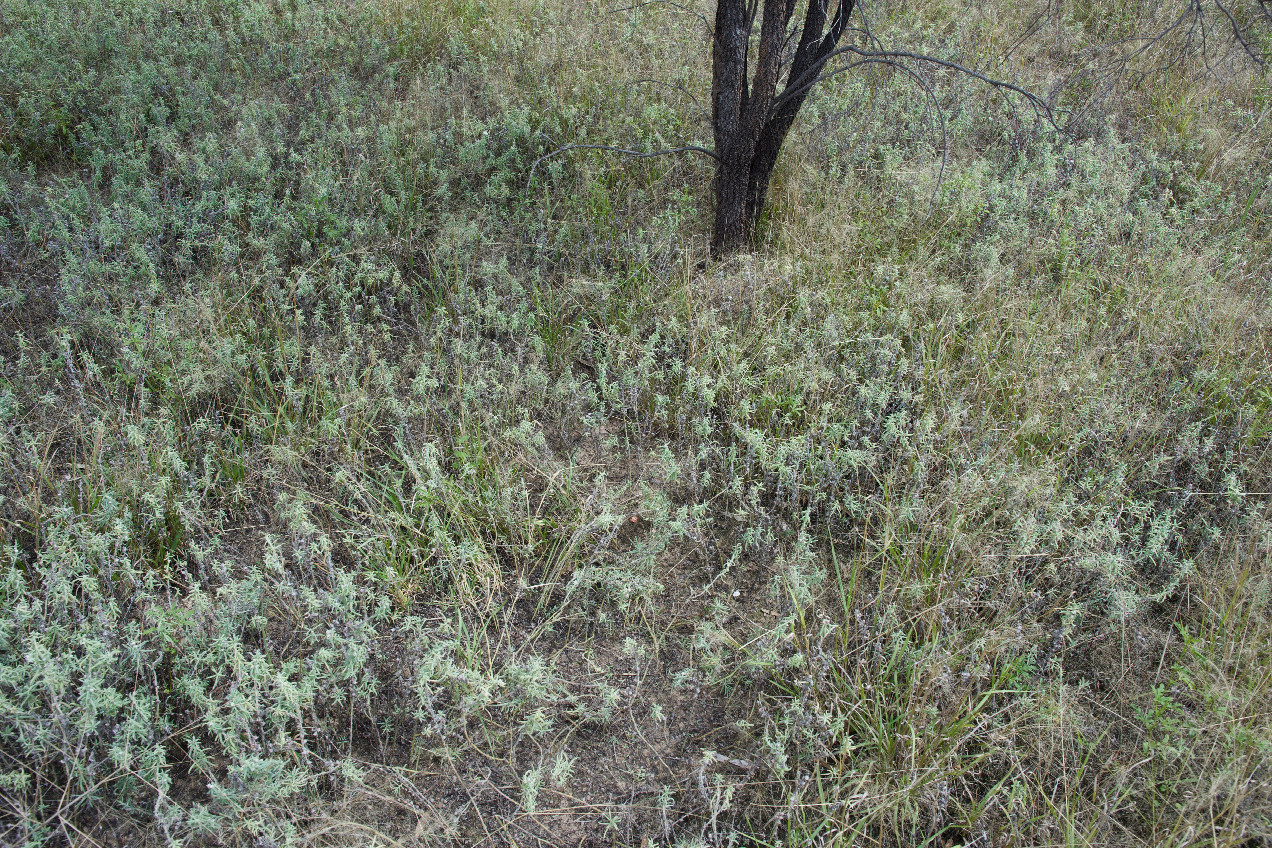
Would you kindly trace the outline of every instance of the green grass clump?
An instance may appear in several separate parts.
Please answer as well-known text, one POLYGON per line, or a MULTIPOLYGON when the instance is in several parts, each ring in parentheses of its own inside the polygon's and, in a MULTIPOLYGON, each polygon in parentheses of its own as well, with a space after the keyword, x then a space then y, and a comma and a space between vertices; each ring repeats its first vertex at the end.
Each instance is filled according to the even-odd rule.
POLYGON ((539 158, 571 142, 642 148, 709 141, 707 5, 605 9, 571 2, 125 3, 0 0, 0 843, 20 845, 655 845, 1259 845, 1271 839, 1272 348, 1268 78, 1226 42, 1202 57, 1177 36, 1133 55, 1115 40, 1156 27, 1171 10, 1145 4, 1021 7, 883 3, 867 11, 881 44, 947 56, 1050 92, 1065 132, 1051 130, 963 77, 932 71, 926 88, 882 65, 835 78, 812 97, 778 167, 758 253, 708 261, 709 162, 685 157, 626 161, 592 150, 539 158))

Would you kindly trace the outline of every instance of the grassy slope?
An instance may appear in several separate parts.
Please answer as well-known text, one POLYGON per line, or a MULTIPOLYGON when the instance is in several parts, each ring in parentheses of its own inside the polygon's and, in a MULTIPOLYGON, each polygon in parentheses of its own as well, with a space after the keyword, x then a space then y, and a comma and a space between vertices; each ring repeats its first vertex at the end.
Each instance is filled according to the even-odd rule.
POLYGON ((1107 45, 1170 14, 1149 4, 878 3, 870 20, 883 43, 953 56, 1048 91, 1073 66, 1060 95, 1073 133, 1055 139, 966 78, 931 75, 951 146, 944 179, 932 100, 904 77, 878 68, 842 78, 811 101, 776 177, 763 251, 716 265, 705 262, 709 162, 572 152, 529 169, 537 157, 571 141, 646 147, 710 137, 698 107, 710 87, 702 22, 657 6, 617 13, 579 2, 171 3, 0 0, 0 835, 5 844, 784 844, 1267 844, 1272 838, 1272 515, 1272 338, 1269 84, 1246 64, 1153 52, 1106 81, 1107 45))

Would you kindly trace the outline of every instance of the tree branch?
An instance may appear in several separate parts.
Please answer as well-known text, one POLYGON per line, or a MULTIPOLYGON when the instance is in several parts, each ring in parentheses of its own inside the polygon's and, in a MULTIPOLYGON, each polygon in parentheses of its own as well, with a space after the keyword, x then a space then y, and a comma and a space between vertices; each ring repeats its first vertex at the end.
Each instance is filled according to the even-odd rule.
MULTIPOLYGON (((1215 4, 1228 20, 1231 26, 1234 37, 1253 61, 1262 67, 1265 61, 1250 44, 1238 23, 1233 16, 1220 0, 1215 0, 1215 4)), ((1267 8, 1261 4, 1262 11, 1267 15, 1267 8)))
POLYGON ((583 149, 598 150, 622 154, 634 158, 649 158, 687 152, 694 152, 704 154, 716 160, 720 159, 716 153, 700 146, 690 145, 647 152, 638 151, 606 145, 582 144, 572 144, 557 149, 541 156, 533 162, 526 183, 525 189, 528 193, 535 170, 540 163, 546 160, 569 151, 583 149))
MULTIPOLYGON (((1054 129, 1059 130, 1054 120, 1052 108, 1039 96, 1014 84, 990 77, 958 63, 936 57, 904 51, 888 50, 868 51, 852 46, 836 49, 826 57, 826 62, 839 55, 848 54, 856 55, 866 59, 895 60, 906 59, 933 64, 959 72, 995 88, 1019 94, 1029 102, 1037 114, 1044 116, 1054 129)), ((817 84, 854 67, 854 63, 823 74, 813 75, 812 70, 799 79, 791 81, 783 92, 774 102, 774 108, 792 98, 804 94, 817 84)))
POLYGON ((1023 33, 1007 48, 1001 54, 1001 60, 1005 60, 1020 46, 1037 34, 1044 22, 1052 12, 1056 4, 1056 0, 1047 0, 1047 6, 1034 17, 1023 33))
POLYGON ((697 108, 703 117, 710 123, 710 115, 697 98, 684 87, 662 80, 651 78, 636 79, 631 84, 653 84, 665 86, 681 93, 690 99, 697 108))
POLYGON ((947 168, 949 151, 947 125, 938 97, 928 81, 916 71, 903 63, 894 59, 870 57, 858 60, 836 71, 837 73, 868 65, 883 65, 891 67, 906 74, 916 81, 926 94, 935 113, 941 134, 942 157, 937 177, 929 203, 929 212, 933 208, 947 168))
POLYGON ((675 10, 698 18, 706 27, 710 37, 714 38, 714 29, 704 15, 671 0, 643 0, 645 1, 611 10, 611 14, 617 14, 626 11, 637 10, 649 6, 659 4, 670 6, 675 10))

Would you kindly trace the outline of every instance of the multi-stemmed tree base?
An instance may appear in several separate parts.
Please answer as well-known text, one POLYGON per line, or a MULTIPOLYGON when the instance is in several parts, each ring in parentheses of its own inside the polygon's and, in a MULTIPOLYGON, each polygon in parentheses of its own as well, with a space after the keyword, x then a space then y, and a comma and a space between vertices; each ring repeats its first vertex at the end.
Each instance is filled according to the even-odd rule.
POLYGON ((739 249, 752 241, 779 151, 809 91, 838 45, 854 6, 854 0, 839 0, 833 19, 829 17, 830 0, 807 0, 803 26, 796 30, 789 27, 799 0, 764 0, 755 62, 748 60, 758 11, 744 0, 718 0, 713 45, 713 125, 717 155, 716 211, 711 250, 717 257, 739 249), (798 44, 792 57, 788 52, 789 44, 798 44), (779 95, 777 87, 785 76, 785 86, 779 95), (751 63, 755 66, 750 82, 747 73, 751 63))

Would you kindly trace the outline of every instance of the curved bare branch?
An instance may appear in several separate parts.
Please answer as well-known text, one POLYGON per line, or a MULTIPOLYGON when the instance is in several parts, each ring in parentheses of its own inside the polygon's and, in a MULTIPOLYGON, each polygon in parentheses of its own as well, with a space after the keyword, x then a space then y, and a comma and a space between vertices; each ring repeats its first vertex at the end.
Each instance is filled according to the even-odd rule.
POLYGON ((700 146, 690 145, 645 152, 606 145, 584 144, 572 144, 557 149, 537 158, 532 164, 526 183, 525 189, 528 193, 536 169, 541 162, 567 152, 582 149, 598 150, 617 153, 634 158, 650 158, 688 152, 694 152, 706 155, 718 161, 719 156, 714 152, 700 146))
MULTIPOLYGON (((836 50, 828 56, 827 61, 839 55, 850 54, 873 60, 909 60, 927 63, 954 70, 997 89, 1019 94, 1034 108, 1035 113, 1045 118, 1054 129, 1060 130, 1053 117, 1053 111, 1049 104, 1038 95, 1012 83, 991 77, 953 61, 907 51, 889 50, 867 51, 851 45, 836 50)), ((819 83, 855 67, 855 62, 828 72, 815 75, 809 73, 796 80, 792 80, 775 101, 775 107, 792 98, 805 94, 819 83)))
POLYGON ((668 81, 651 78, 643 78, 632 81, 632 85, 643 84, 652 84, 661 85, 676 91, 684 95, 691 100, 698 110, 701 116, 710 124, 710 115, 698 99, 692 93, 682 86, 667 82, 668 81))
MULTIPOLYGON (((1231 27, 1234 37, 1252 60, 1262 67, 1266 62, 1249 41, 1248 33, 1243 31, 1236 19, 1225 6, 1221 0, 1214 0, 1215 4, 1227 19, 1231 27)), ((1267 5, 1261 0, 1260 6, 1265 15, 1269 14, 1267 5)))
POLYGON ((891 67, 904 73, 916 81, 926 94, 936 116, 941 135, 942 156, 937 178, 929 203, 929 213, 933 208, 947 168, 949 151, 947 126, 945 116, 936 93, 928 81, 914 69, 897 60, 891 59, 870 57, 853 62, 840 70, 845 71, 868 65, 882 65, 891 67))
POLYGON ((670 6, 673 10, 696 17, 706 26, 709 36, 714 39, 714 29, 704 15, 673 0, 643 0, 645 1, 611 10, 611 15, 627 11, 631 11, 654 5, 663 5, 670 6))

